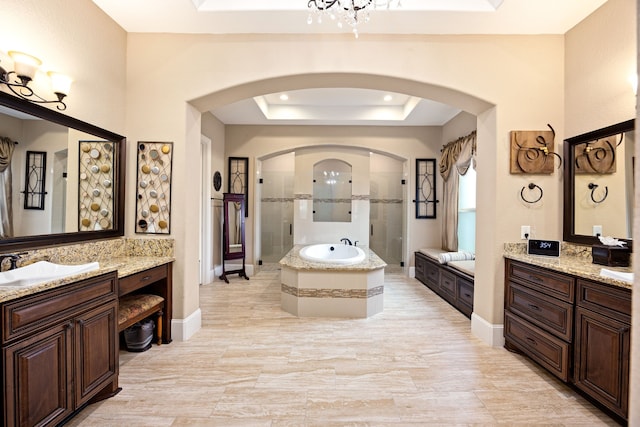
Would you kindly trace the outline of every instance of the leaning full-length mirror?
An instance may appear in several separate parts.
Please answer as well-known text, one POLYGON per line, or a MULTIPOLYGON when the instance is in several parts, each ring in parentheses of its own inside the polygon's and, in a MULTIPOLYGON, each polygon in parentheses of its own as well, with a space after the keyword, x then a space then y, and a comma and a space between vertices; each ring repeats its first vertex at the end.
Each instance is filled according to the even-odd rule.
POLYGON ((41 106, 14 97, 0 92, 0 152, 1 160, 6 166, 0 173, 0 252, 65 243, 78 242, 124 235, 124 178, 125 141, 124 137, 41 106))
POLYGON ((590 244, 599 243, 597 235, 608 236, 631 241, 632 235, 634 182, 633 177, 635 169, 634 153, 635 139, 634 120, 631 120, 567 139, 564 144, 565 171, 564 188, 564 240, 575 243, 590 244))

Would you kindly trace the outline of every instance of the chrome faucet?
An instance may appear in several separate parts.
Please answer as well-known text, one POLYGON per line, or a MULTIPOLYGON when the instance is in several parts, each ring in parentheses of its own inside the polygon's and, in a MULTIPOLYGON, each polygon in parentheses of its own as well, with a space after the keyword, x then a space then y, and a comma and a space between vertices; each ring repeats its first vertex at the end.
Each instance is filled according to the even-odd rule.
POLYGON ((6 254, 4 255, 0 255, 0 271, 1 269, 2 263, 3 263, 5 259, 9 259, 10 265, 8 270, 12 270, 17 268, 17 263, 20 258, 20 254, 6 254))
POLYGON ((342 238, 341 240, 340 238, 340 241, 345 243, 345 245, 352 245, 352 243, 350 239, 346 238, 342 238))

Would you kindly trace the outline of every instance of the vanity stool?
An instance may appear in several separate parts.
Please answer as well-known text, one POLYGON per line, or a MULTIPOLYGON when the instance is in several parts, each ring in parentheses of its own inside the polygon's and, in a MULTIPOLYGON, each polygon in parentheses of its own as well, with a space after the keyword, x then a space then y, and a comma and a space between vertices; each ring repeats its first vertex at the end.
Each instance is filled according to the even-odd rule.
POLYGON ((159 346, 162 342, 162 317, 165 304, 165 300, 161 296, 150 294, 133 294, 120 297, 119 301, 118 316, 118 333, 138 322, 143 320, 153 314, 155 314, 156 320, 156 341, 159 346))

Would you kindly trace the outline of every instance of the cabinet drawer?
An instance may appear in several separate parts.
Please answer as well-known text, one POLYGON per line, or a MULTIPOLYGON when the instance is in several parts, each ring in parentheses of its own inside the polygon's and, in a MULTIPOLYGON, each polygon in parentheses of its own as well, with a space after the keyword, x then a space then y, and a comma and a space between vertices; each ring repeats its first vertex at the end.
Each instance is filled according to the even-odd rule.
POLYGON ((132 292, 153 283, 166 278, 167 276, 167 265, 162 265, 119 279, 119 288, 118 295, 121 296, 132 292))
POLYGON ((557 273, 538 267, 519 263, 509 260, 507 263, 507 279, 516 281, 544 293, 555 297, 570 303, 574 302, 575 281, 572 277, 557 273))
POLYGON ((529 321, 534 324, 566 341, 571 342, 573 337, 573 305, 545 295, 523 286, 510 282, 508 284, 506 298, 506 309, 529 321))
POLYGON ((474 287, 473 283, 465 279, 458 277, 457 280, 457 288, 458 302, 457 306, 462 313, 469 317, 470 317, 473 311, 473 299, 474 287))
POLYGON ((117 278, 116 271, 103 275, 38 293, 34 295, 18 299, 2 305, 3 335, 3 342, 11 340, 45 327, 58 320, 68 318, 85 309, 95 302, 111 299, 116 297, 117 278))
POLYGON ((505 339, 524 353, 562 380, 568 383, 569 377, 570 344, 563 341, 558 338, 551 335, 508 312, 505 312, 505 323, 504 327, 505 335, 505 339))
POLYGON ((600 283, 591 282, 583 279, 578 279, 577 304, 590 309, 624 321, 630 324, 631 308, 631 292, 629 289, 621 288, 600 283))
POLYGON ((424 276, 427 282, 429 282, 437 287, 439 285, 440 275, 440 268, 432 262, 425 261, 424 268, 424 276))
POLYGON ((441 271, 440 274, 439 288, 443 295, 449 299, 455 299, 456 295, 456 276, 450 273, 445 271, 441 271))

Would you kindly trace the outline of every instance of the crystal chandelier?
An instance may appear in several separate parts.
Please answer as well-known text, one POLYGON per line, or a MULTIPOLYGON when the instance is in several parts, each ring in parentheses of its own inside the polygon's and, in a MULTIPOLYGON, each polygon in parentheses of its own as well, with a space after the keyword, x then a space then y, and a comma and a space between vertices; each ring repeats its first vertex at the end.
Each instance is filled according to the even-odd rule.
POLYGON ((356 38, 358 38, 358 24, 361 22, 368 22, 370 18, 369 14, 370 10, 384 7, 389 9, 394 2, 400 8, 400 0, 308 0, 308 7, 310 11, 307 21, 308 24, 312 24, 315 16, 318 23, 322 22, 323 17, 327 17, 333 21, 337 21, 338 28, 343 28, 344 23, 351 27, 356 38))

